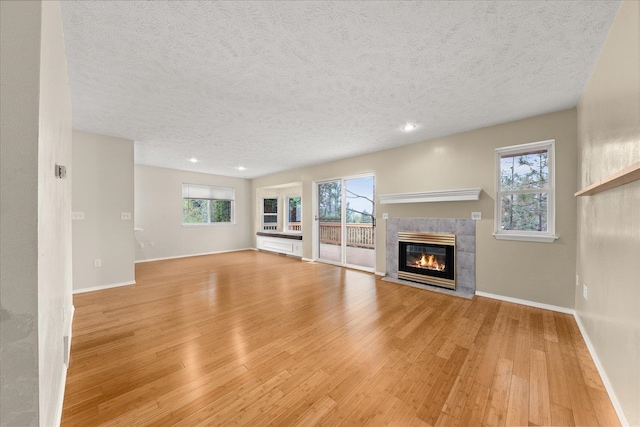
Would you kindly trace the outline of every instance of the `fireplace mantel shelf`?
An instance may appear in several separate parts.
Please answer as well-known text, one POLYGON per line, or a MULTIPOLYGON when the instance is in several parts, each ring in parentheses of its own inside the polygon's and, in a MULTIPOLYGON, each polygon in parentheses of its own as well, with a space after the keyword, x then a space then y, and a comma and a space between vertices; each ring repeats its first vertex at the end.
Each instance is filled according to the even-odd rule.
POLYGON ((380 204, 418 203, 427 202, 473 201, 479 200, 482 189, 480 188, 471 188, 467 189, 443 190, 408 193, 403 193, 383 194, 379 195, 380 204))

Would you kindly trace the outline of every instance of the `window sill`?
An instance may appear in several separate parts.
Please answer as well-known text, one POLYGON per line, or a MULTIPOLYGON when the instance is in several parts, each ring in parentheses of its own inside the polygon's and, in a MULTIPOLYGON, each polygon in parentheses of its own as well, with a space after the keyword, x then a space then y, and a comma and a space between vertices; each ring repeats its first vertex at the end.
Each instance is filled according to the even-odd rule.
POLYGON ((228 222, 230 223, 184 223, 183 222, 182 227, 188 228, 209 227, 231 226, 235 225, 235 223, 228 222))
POLYGON ((542 234, 540 235, 518 234, 512 234, 494 233, 493 235, 495 239, 500 240, 523 241, 534 242, 553 243, 558 237, 554 235, 546 235, 542 234))

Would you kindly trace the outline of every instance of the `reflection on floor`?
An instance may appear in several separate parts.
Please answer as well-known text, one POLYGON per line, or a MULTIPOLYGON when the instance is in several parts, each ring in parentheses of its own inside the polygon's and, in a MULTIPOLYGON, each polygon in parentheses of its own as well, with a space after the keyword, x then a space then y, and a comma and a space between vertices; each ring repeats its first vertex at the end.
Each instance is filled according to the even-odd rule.
MULTIPOLYGON (((349 247, 348 245, 346 255, 348 264, 356 265, 369 268, 375 268, 375 253, 374 249, 354 247, 349 247)), ((328 260, 336 262, 341 262, 341 247, 338 245, 320 243, 320 259, 328 260)))

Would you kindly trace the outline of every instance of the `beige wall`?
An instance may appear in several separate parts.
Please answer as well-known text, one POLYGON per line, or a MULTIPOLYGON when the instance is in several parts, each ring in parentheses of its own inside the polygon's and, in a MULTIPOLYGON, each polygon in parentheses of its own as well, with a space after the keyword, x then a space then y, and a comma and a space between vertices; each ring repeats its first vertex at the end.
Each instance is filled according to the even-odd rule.
MULTIPOLYGON (((576 311, 603 367, 628 422, 632 425, 640 425, 640 262, 640 181, 632 183, 596 195, 578 198, 578 227, 577 270, 580 286, 576 294, 576 311), (588 286, 588 301, 582 297, 582 284, 588 286)), ((579 160, 578 183, 580 188, 587 186, 640 160, 640 2, 625 0, 611 29, 578 108, 578 124, 579 160)))
POLYGON ((135 198, 136 226, 145 230, 136 232, 137 243, 144 243, 145 248, 136 247, 136 261, 192 255, 249 248, 253 246, 250 233, 252 216, 251 210, 250 181, 246 179, 228 177, 146 166, 135 165, 135 198), (235 224, 229 225, 195 226, 182 226, 182 183, 230 187, 235 188, 235 224))
POLYGON ((1 282, 0 340, 2 348, 0 371, 2 390, 0 394, 0 425, 57 425, 61 414, 65 375, 63 336, 68 334, 71 309, 71 179, 60 180, 54 177, 54 165, 58 163, 71 168, 71 110, 59 2, 33 2, 0 2, 1 29, 0 70, 1 109, 1 236, 0 240, 1 282))
POLYGON ((134 154, 133 141, 78 131, 73 131, 73 160, 74 164, 72 212, 83 212, 85 220, 73 220, 73 290, 78 291, 112 285, 134 283, 135 242, 134 233, 134 154), (132 214, 132 220, 122 220, 121 215, 124 211, 132 214), (94 259, 101 259, 102 266, 98 268, 94 267, 94 259))
POLYGON ((303 187, 304 258, 312 258, 312 211, 312 182, 332 178, 373 172, 376 176, 376 193, 380 194, 479 187, 483 189, 480 201, 462 202, 376 205, 377 230, 376 239, 376 271, 385 271, 385 226, 381 213, 386 212, 392 217, 432 217, 470 218, 471 211, 482 211, 482 220, 477 223, 477 290, 517 298, 565 307, 573 307, 574 299, 576 230, 575 225, 576 203, 574 196, 576 165, 576 110, 572 109, 490 127, 371 154, 259 178, 252 181, 253 189, 300 181, 303 187), (494 200, 494 148, 542 140, 556 139, 557 207, 556 233, 560 238, 553 243, 498 241, 493 238, 494 200))

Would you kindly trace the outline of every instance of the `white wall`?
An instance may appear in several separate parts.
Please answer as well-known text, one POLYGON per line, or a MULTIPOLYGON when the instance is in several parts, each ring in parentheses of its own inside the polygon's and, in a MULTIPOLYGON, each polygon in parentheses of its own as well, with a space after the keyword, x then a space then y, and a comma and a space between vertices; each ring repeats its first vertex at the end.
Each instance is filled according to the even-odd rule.
MULTIPOLYGON (((576 311, 602 365, 626 418, 631 425, 640 425, 640 262, 640 180, 593 196, 578 197, 577 219, 579 235, 577 251, 577 272, 580 283, 588 286, 588 301, 583 298, 581 285, 576 294, 576 311)), ((607 38, 578 108, 578 134, 580 165, 578 179, 580 189, 640 161, 640 4, 636 1, 624 1, 607 38)))
POLYGON ((71 179, 59 180, 54 177, 55 163, 68 166, 71 173, 71 110, 59 2, 33 2, 0 2, 1 30, 1 153, 1 286, 0 340, 2 347, 1 370, 0 425, 57 425, 61 414, 65 376, 63 336, 69 333, 69 318, 71 311, 71 179))
POLYGON ((573 307, 575 288, 576 209, 575 190, 577 137, 576 110, 570 109, 383 151, 254 179, 251 186, 255 189, 293 182, 302 182, 303 194, 303 245, 305 258, 312 258, 312 229, 314 225, 312 206, 313 181, 369 173, 376 175, 376 195, 382 194, 481 187, 483 191, 479 201, 376 205, 376 271, 384 272, 386 259, 384 211, 391 217, 448 218, 470 218, 471 211, 481 211, 483 220, 477 222, 476 259, 477 265, 476 290, 563 307, 573 307), (556 140, 556 233, 560 238, 552 243, 539 243, 516 241, 498 241, 492 235, 494 226, 495 148, 545 140, 556 140))
POLYGON ((146 166, 135 165, 135 202, 136 226, 145 230, 136 232, 136 261, 185 256, 250 248, 254 247, 253 243, 251 222, 252 218, 250 194, 250 181, 246 179, 228 177, 146 166), (235 224, 229 225, 194 226, 182 226, 182 183, 187 183, 231 187, 235 188, 235 224), (144 248, 139 248, 139 243, 144 243, 144 248))
POLYGON ((135 282, 134 264, 135 260, 134 213, 134 154, 133 141, 129 140, 84 132, 73 131, 73 153, 74 171, 72 204, 74 213, 84 212, 84 220, 73 220, 73 286, 74 292, 122 284, 131 284, 135 282), (131 220, 121 220, 122 212, 132 213, 131 220), (94 259, 100 259, 102 266, 98 268, 94 267, 94 259))

